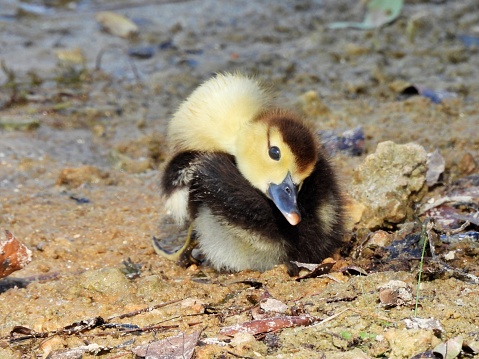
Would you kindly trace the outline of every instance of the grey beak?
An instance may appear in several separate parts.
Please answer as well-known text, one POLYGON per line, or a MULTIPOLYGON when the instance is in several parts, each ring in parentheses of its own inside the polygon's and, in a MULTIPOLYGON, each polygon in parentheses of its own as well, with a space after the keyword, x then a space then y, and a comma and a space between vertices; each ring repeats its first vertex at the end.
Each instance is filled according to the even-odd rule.
POLYGON ((297 188, 293 181, 290 173, 288 171, 288 174, 284 180, 279 184, 269 184, 268 192, 272 200, 291 225, 297 225, 301 220, 301 216, 299 210, 297 206, 297 188))

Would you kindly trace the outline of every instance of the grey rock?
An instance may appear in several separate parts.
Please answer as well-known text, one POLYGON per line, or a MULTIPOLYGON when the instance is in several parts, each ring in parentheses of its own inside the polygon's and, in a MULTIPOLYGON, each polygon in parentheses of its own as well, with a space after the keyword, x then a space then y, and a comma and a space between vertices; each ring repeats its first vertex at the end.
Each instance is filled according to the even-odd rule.
POLYGON ((412 143, 399 145, 389 141, 378 143, 376 152, 366 157, 365 161, 354 171, 351 194, 355 200, 363 204, 365 208, 360 221, 360 226, 371 228, 389 227, 411 217, 413 212, 413 203, 420 200, 424 195, 427 189, 425 185, 427 166, 427 155, 425 150, 422 146, 412 143))

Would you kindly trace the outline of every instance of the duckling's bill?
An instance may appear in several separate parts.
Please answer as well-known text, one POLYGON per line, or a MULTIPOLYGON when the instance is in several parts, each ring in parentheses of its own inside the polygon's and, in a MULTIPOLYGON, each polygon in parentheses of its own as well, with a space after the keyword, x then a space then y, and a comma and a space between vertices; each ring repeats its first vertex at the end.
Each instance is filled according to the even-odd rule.
POLYGON ((268 189, 268 193, 271 199, 290 224, 294 226, 298 224, 301 220, 301 215, 298 208, 297 203, 297 195, 298 191, 296 186, 293 181, 290 173, 288 171, 288 174, 283 181, 279 184, 275 184, 271 183, 268 189))

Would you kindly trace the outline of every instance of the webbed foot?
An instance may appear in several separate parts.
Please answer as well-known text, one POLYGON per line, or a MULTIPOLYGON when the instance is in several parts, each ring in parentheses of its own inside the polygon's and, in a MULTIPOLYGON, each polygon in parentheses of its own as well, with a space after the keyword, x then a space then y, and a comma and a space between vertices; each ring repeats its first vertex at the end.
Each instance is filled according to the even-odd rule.
POLYGON ((152 236, 152 244, 154 249, 157 254, 163 257, 175 262, 182 267, 187 267, 192 264, 198 264, 201 262, 193 256, 192 252, 198 243, 194 237, 193 231, 193 227, 191 224, 188 229, 188 232, 186 240, 183 246, 179 249, 175 251, 169 251, 162 247, 158 238, 152 236))

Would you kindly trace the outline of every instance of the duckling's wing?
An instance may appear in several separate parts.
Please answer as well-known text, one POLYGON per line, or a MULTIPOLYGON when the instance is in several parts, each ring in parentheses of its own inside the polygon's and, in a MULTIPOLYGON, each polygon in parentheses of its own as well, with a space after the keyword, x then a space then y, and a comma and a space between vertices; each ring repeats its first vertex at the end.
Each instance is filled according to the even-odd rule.
POLYGON ((177 190, 189 187, 192 179, 195 173, 197 164, 200 163, 198 159, 202 157, 203 153, 196 151, 184 151, 176 154, 168 163, 165 168, 161 181, 161 185, 163 192, 167 197, 177 190))
POLYGON ((324 259, 336 252, 342 243, 344 233, 343 200, 337 180, 332 167, 326 158, 320 154, 319 158, 311 175, 304 181, 298 196, 298 206, 302 216, 302 220, 298 225, 298 235, 296 238, 296 245, 289 247, 289 258, 296 261, 308 263, 319 263, 324 259))
POLYGON ((198 162, 196 174, 191 182, 190 193, 190 205, 194 213, 201 206, 206 206, 214 215, 235 226, 258 233, 266 233, 270 236, 281 236, 276 222, 287 223, 283 216, 277 209, 273 202, 249 183, 238 170, 233 156, 222 152, 216 152, 203 155, 198 162))
POLYGON ((161 181, 161 188, 166 200, 165 207, 168 214, 172 216, 179 225, 182 225, 190 219, 190 215, 188 210, 189 204, 189 190, 191 182, 196 173, 199 160, 204 154, 200 152, 191 151, 177 153, 168 163, 164 171, 161 181))

